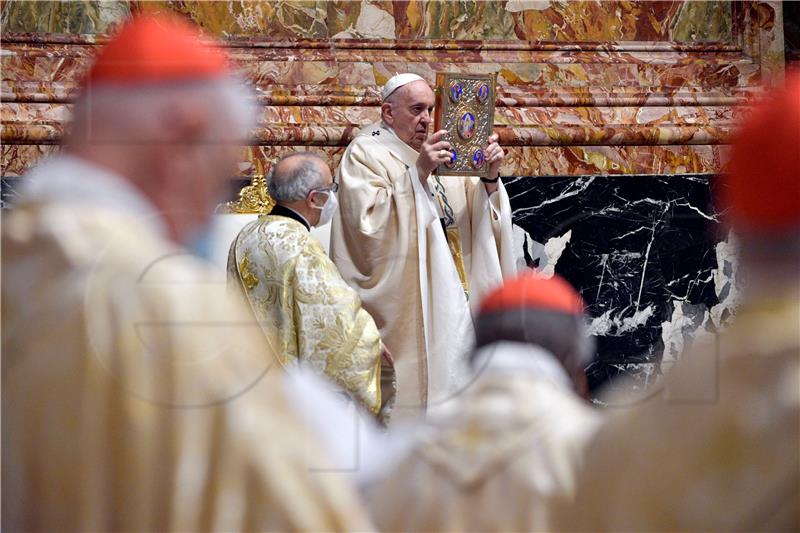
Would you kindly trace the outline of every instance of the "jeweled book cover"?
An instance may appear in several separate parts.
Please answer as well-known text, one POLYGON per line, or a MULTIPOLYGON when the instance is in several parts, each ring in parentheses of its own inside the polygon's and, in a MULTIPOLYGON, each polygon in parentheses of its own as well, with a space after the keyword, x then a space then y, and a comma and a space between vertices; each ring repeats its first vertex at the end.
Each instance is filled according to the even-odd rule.
POLYGON ((440 175, 488 176, 488 166, 484 151, 493 132, 496 78, 494 74, 484 75, 468 75, 457 73, 436 73, 436 101, 434 121, 434 131, 445 129, 449 133, 444 137, 451 145, 451 158, 449 162, 439 165, 436 172, 440 175))

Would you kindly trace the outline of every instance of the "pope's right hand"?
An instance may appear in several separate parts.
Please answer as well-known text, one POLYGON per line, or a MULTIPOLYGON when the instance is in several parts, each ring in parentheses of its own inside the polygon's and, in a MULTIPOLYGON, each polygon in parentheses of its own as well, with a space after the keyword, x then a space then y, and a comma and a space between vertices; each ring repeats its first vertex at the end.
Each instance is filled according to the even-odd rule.
POLYGON ((416 163, 416 168, 418 172, 420 180, 424 182, 437 166, 450 160, 451 156, 450 150, 451 146, 449 142, 442 140, 447 133, 447 130, 439 130, 429 137, 421 146, 419 156, 416 163))

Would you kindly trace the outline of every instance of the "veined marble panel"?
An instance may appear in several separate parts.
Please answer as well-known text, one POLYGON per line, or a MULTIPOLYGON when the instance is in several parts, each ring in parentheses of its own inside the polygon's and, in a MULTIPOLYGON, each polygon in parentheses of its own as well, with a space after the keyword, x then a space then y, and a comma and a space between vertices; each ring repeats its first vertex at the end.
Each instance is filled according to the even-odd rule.
POLYGON ((597 358, 587 371, 594 390, 622 375, 637 377, 642 389, 659 374, 662 359, 672 362, 698 332, 715 332, 726 324, 739 297, 733 270, 734 243, 725 235, 718 234, 718 214, 712 207, 712 189, 709 175, 641 176, 530 177, 505 180, 514 212, 514 220, 536 241, 543 244, 541 269, 561 274, 577 287, 587 304, 591 319, 589 328, 597 340, 597 358))

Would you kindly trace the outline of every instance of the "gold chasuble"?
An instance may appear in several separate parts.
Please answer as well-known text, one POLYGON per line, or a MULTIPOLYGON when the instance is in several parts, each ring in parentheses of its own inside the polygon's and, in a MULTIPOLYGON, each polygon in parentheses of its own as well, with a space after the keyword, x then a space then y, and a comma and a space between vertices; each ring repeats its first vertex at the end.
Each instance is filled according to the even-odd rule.
POLYGON ((166 239, 159 214, 132 186, 117 176, 74 157, 60 155, 42 164, 26 180, 32 191, 2 219, 2 530, 7 531, 201 531, 358 530, 370 527, 353 490, 341 477, 313 469, 329 462, 317 436, 306 428, 288 395, 290 380, 272 355, 248 310, 227 300, 224 281, 188 253, 166 239))
POLYGON ((460 389, 467 375, 463 359, 474 337, 470 306, 477 306, 483 294, 516 271, 514 256, 510 205, 502 183, 497 192, 488 197, 484 186, 477 177, 429 177, 424 184, 418 177, 415 164, 419 153, 401 140, 384 124, 364 127, 346 150, 337 173, 339 209, 334 217, 331 238, 331 256, 342 276, 358 293, 366 310, 373 316, 384 341, 394 356, 397 375, 398 398, 395 407, 395 418, 414 414, 442 401, 460 389))
POLYGON ((330 379, 358 403, 384 421, 388 416, 394 396, 394 373, 391 366, 383 365, 381 339, 372 317, 363 309, 357 293, 346 284, 318 241, 312 236, 303 218, 283 206, 277 206, 271 213, 245 226, 231 247, 228 264, 228 278, 241 288, 267 338, 285 367, 301 364, 330 379))

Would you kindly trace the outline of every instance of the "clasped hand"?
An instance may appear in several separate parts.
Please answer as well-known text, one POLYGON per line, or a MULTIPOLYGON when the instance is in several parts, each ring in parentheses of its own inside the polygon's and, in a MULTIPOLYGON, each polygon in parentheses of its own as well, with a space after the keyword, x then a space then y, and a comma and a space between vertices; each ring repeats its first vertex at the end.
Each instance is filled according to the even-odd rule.
MULTIPOLYGON (((416 164, 416 168, 418 172, 420 180, 424 183, 428 176, 440 165, 450 160, 452 156, 450 142, 443 140, 448 131, 440 130, 430 136, 421 146, 416 164)), ((499 168, 505 156, 503 149, 498 144, 498 134, 493 134, 489 139, 489 143, 484 152, 486 162, 490 165, 489 170, 489 179, 495 179, 499 174, 499 168)))

